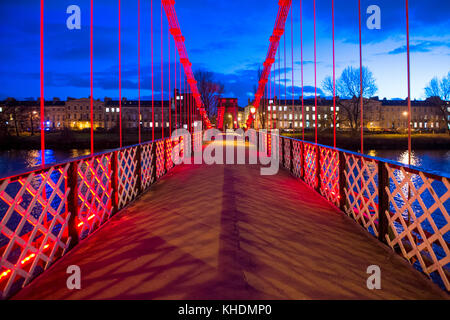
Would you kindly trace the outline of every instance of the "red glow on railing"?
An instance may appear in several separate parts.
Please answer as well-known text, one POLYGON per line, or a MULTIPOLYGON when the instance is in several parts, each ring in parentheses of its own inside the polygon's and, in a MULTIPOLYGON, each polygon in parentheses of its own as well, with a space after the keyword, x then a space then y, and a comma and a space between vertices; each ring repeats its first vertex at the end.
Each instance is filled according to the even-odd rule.
MULTIPOLYGON (((92 214, 92 215, 88 217, 87 221, 88 221, 92 220, 95 216, 95 214, 92 214)), ((77 226, 78 227, 82 227, 80 226, 84 225, 84 222, 80 222, 77 226)))
MULTIPOLYGON (((23 265, 30 261, 32 259, 36 257, 36 255, 37 254, 33 253, 31 254, 20 261, 20 264, 23 265)), ((0 281, 8 276, 12 271, 12 269, 7 269, 7 270, 1 273, 0 276, 0 281)), ((43 249, 45 250, 46 249, 49 247, 49 244, 46 244, 43 249)))

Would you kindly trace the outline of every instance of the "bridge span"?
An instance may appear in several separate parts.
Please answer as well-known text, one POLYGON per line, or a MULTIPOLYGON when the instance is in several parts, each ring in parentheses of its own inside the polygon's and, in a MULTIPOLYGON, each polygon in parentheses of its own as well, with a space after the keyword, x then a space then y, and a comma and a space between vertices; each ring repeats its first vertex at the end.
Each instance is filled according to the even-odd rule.
MULTIPOLYGON (((352 219, 326 200, 304 182, 291 176, 288 171, 281 169, 275 176, 261 176, 259 165, 210 165, 177 165, 150 188, 113 217, 12 298, 17 299, 446 299, 447 295, 396 253, 373 237, 352 219), (71 264, 81 267, 82 290, 69 290, 66 285, 67 269, 71 264), (381 290, 369 290, 366 285, 369 265, 378 265, 382 271, 381 290)), ((247 144, 235 146, 251 153, 253 147, 247 144)))

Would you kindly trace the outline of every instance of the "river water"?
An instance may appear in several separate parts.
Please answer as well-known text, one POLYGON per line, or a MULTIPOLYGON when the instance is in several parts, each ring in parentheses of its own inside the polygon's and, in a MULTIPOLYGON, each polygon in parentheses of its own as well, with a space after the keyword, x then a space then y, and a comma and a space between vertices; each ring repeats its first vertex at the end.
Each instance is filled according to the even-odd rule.
MULTIPOLYGON (((24 169, 32 168, 41 164, 41 157, 40 150, 11 150, 9 151, 0 151, 0 176, 5 176, 24 169)), ((450 149, 445 150, 423 150, 413 151, 412 155, 411 164, 417 167, 446 173, 450 173, 450 149)), ((47 150, 45 155, 47 164, 63 161, 70 158, 74 158, 90 154, 90 149, 73 149, 71 150, 47 150)), ((408 152, 405 150, 369 150, 369 155, 388 159, 408 164, 408 152)))

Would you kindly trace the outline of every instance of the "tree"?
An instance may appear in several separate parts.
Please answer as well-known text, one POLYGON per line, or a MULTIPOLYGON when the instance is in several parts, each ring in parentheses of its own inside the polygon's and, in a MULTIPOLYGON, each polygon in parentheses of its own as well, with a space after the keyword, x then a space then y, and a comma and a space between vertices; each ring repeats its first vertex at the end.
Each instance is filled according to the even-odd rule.
POLYGON ((429 101, 434 105, 438 107, 447 125, 447 131, 450 135, 450 114, 449 110, 450 106, 447 100, 450 100, 450 70, 447 75, 440 80, 436 77, 430 80, 428 84, 425 88, 425 93, 429 101))
MULTIPOLYGON (((340 107, 343 113, 340 118, 347 121, 352 131, 356 131, 360 126, 360 99, 361 95, 360 76, 360 69, 350 66, 343 70, 341 76, 336 81, 335 95, 337 96, 336 101, 336 105, 340 107)), ((367 67, 363 67, 362 70, 363 107, 368 105, 372 102, 369 98, 373 96, 378 90, 375 79, 371 71, 367 67)), ((322 86, 323 90, 329 94, 333 95, 333 79, 329 76, 324 79, 322 86)))
POLYGON ((218 105, 219 99, 224 92, 224 85, 218 81, 214 80, 214 74, 211 72, 203 70, 197 70, 194 74, 195 79, 196 79, 199 92, 206 111, 209 117, 216 114, 218 105))

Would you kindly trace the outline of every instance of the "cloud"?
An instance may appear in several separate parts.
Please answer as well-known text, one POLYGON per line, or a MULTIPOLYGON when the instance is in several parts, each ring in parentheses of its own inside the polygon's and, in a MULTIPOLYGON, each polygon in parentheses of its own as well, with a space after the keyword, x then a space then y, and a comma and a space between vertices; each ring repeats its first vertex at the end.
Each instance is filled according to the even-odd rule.
MULTIPOLYGON (((440 47, 450 47, 450 45, 448 42, 430 41, 420 41, 415 44, 411 45, 410 46, 410 52, 430 52, 433 48, 440 47)), ((407 51, 407 47, 406 45, 404 46, 398 47, 388 52, 388 54, 393 55, 405 53, 407 51)))

